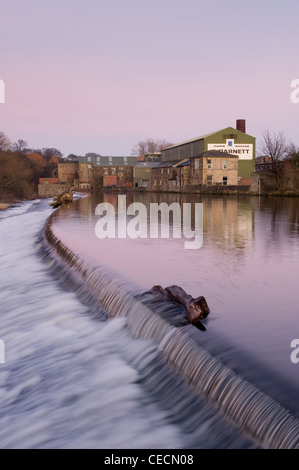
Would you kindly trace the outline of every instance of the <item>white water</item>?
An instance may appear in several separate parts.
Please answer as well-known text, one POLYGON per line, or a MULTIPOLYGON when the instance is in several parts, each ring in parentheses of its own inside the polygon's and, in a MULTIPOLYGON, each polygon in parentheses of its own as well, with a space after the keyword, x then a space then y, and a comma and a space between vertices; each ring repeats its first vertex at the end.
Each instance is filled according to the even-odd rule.
POLYGON ((133 339, 130 335, 124 318, 109 319, 105 322, 93 320, 87 307, 83 305, 74 293, 66 291, 59 281, 59 272, 55 279, 40 255, 39 235, 51 211, 47 201, 35 201, 11 208, 0 214, 0 257, 1 261, 0 322, 0 338, 5 344, 5 364, 0 364, 0 448, 170 448, 175 449, 193 447, 247 447, 251 445, 200 401, 187 393, 185 387, 163 369, 156 345, 149 341, 133 339))
MULTIPOLYGON (((0 364, 0 448, 57 447, 88 447, 111 448, 167 447, 180 448, 187 443, 178 427, 168 423, 165 414, 155 406, 151 397, 147 396, 140 383, 137 370, 128 364, 125 356, 131 347, 131 341, 123 319, 114 319, 96 323, 88 317, 88 309, 80 303, 75 294, 64 291, 49 273, 37 252, 36 240, 51 210, 46 202, 25 203, 0 214, 0 225, 1 241, 0 248, 1 270, 0 312, 0 338, 5 342, 6 364, 0 364)), ((151 350, 153 346, 144 342, 143 348, 151 350)))

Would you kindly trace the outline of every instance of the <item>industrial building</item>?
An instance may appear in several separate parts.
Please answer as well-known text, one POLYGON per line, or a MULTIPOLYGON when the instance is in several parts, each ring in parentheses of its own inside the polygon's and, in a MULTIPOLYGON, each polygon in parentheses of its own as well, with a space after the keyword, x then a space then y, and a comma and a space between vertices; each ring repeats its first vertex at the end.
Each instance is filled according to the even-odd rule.
POLYGON ((162 150, 161 161, 163 162, 178 161, 198 157, 204 153, 211 150, 216 150, 230 155, 234 155, 238 156, 238 176, 239 180, 244 179, 249 179, 255 168, 255 137, 246 134, 246 121, 240 118, 236 123, 236 128, 229 127, 185 141, 162 150))
POLYGON ((137 157, 131 156, 108 156, 90 155, 92 156, 78 157, 79 163, 79 189, 84 190, 88 190, 115 187, 133 187, 133 168, 137 161, 137 157))

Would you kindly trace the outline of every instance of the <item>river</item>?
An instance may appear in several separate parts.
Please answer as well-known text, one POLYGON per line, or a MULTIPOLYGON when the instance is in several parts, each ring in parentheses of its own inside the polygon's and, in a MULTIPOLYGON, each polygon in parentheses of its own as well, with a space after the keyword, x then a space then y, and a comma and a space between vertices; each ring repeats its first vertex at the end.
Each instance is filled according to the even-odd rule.
MULTIPOLYGON (((132 338, 125 318, 97 318, 88 304, 62 279, 61 274, 43 254, 41 239, 42 230, 51 212, 47 201, 33 201, 11 208, 0 214, 1 246, 1 311, 0 338, 5 343, 5 364, 0 364, 0 448, 248 448, 256 446, 189 389, 186 385, 162 360, 157 345, 151 340, 132 338)), ((299 385, 299 365, 290 362, 290 341, 299 336, 297 315, 298 297, 297 285, 299 216, 297 199, 215 197, 202 199, 204 215, 203 246, 197 250, 184 250, 184 239, 98 239, 95 234, 95 225, 99 218, 95 213, 95 207, 104 200, 117 207, 117 194, 106 194, 77 200, 72 205, 61 207, 53 220, 53 231, 67 246, 95 266, 101 266, 129 291, 140 295, 157 283, 163 286, 178 284, 193 296, 204 295, 212 311, 205 323, 207 329, 204 333, 191 326, 193 339, 243 377, 267 393, 297 416, 299 411, 296 398, 299 385)), ((127 204, 137 200, 149 208, 150 202, 198 202, 200 198, 193 196, 127 194, 127 204)))

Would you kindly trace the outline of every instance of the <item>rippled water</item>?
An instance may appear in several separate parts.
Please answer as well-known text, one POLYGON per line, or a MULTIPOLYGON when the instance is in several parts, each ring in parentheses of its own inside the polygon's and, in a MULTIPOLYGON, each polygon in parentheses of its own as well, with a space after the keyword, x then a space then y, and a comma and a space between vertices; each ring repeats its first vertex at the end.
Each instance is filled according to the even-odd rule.
POLYGON ((206 197, 201 200, 195 196, 147 194, 143 195, 127 194, 127 204, 137 200, 143 202, 149 210, 150 202, 203 202, 204 212, 204 246, 198 250, 185 250, 183 239, 111 239, 99 240, 95 235, 95 225, 99 217, 95 215, 95 206, 104 200, 117 208, 117 194, 106 194, 84 199, 74 206, 62 208, 55 219, 54 231, 68 246, 95 265, 102 265, 111 270, 113 275, 124 281, 130 289, 140 292, 148 291, 155 284, 167 285, 178 284, 193 296, 205 295, 212 312, 206 322, 207 332, 195 338, 202 345, 273 396, 299 416, 297 400, 299 389, 299 364, 293 364, 290 359, 291 351, 290 345, 292 340, 299 337, 298 296, 299 254, 299 207, 297 198, 221 197, 206 197))
POLYGON ((67 291, 57 272, 55 277, 40 254, 40 237, 42 229, 51 212, 47 201, 33 201, 10 209, 0 214, 1 245, 0 337, 5 343, 5 364, 0 364, 0 448, 125 448, 252 447, 252 443, 241 437, 239 432, 225 422, 200 399, 191 393, 186 387, 166 366, 155 343, 149 340, 133 339, 127 328, 126 319, 118 318, 101 321, 95 319, 87 306, 83 305, 74 292, 67 291))

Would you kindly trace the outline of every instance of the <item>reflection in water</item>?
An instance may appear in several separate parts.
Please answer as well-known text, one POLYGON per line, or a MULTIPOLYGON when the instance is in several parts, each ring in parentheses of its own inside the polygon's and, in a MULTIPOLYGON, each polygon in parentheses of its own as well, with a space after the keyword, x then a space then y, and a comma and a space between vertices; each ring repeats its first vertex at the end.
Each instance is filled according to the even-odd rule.
MULTIPOLYGON (((51 212, 47 202, 36 202, 13 208, 0 215, 1 244, 0 251, 2 272, 0 297, 1 309, 0 337, 5 343, 6 363, 0 365, 0 448, 102 448, 106 449, 139 448, 188 448, 251 447, 253 446, 194 394, 166 367, 156 344, 149 340, 133 339, 129 332, 125 318, 116 318, 105 321, 95 320, 89 308, 80 302, 75 293, 65 290, 61 282, 61 272, 56 271, 54 278, 40 255, 39 237, 45 223, 51 212)), ((67 222, 77 217, 70 207, 64 207, 62 214, 67 222)), ((88 221, 90 214, 81 212, 81 221, 88 221)), ((80 206, 87 208, 85 201, 80 201, 80 206)), ((81 243, 86 240, 80 231, 81 243)))
POLYGON ((196 195, 156 194, 127 194, 127 204, 134 202, 143 202, 149 210, 149 203, 202 202, 204 215, 204 246, 198 250, 184 250, 184 239, 112 239, 98 240, 93 229, 98 219, 94 212, 96 205, 104 200, 117 207, 117 193, 95 195, 79 201, 71 210, 62 208, 57 214, 54 230, 74 251, 97 265, 104 265, 116 278, 123 279, 129 288, 140 293, 150 290, 153 285, 179 285, 192 297, 205 296, 211 309, 208 331, 199 340, 211 352, 224 355, 227 360, 242 369, 246 376, 260 383, 266 391, 284 400, 285 404, 298 412, 297 404, 293 399, 293 391, 299 392, 299 374, 290 360, 290 342, 299 335, 298 314, 298 290, 297 286, 299 245, 298 240, 298 203, 296 198, 220 197, 200 197, 196 195), (231 351, 235 350, 251 358, 253 366, 248 368, 248 363, 240 363, 225 350, 228 343, 231 351), (268 370, 266 379, 264 370, 268 370))

